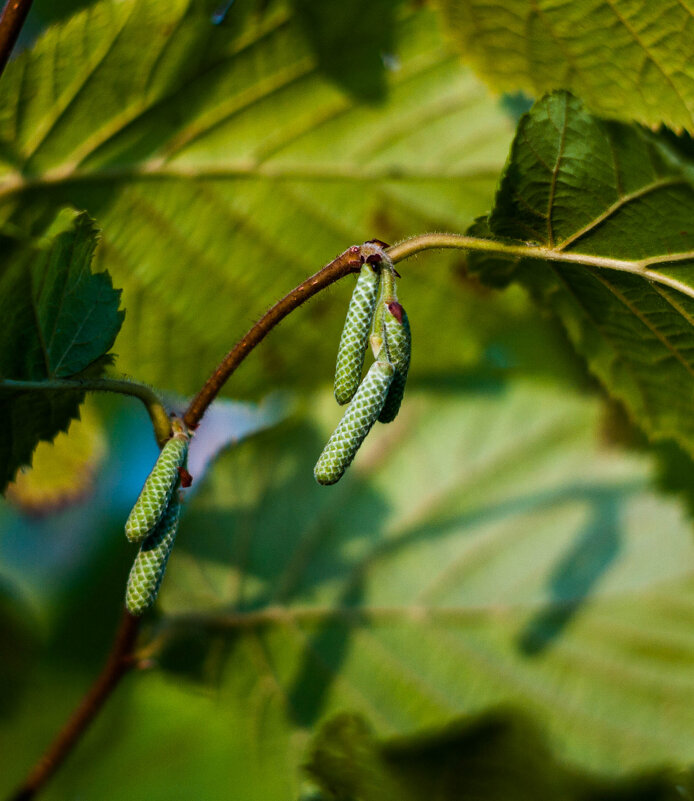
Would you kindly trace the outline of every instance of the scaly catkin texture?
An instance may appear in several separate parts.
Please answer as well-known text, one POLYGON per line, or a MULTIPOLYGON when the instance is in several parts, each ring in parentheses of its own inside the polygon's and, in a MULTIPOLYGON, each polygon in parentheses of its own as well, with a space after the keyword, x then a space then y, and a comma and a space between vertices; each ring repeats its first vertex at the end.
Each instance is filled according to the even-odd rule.
POLYGON ((314 475, 318 483, 326 485, 336 483, 350 464, 362 442, 377 419, 380 413, 393 377, 394 369, 388 362, 378 361, 372 365, 345 412, 340 422, 329 439, 314 468, 314 475))
POLYGON ((180 511, 179 493, 175 491, 164 514, 154 530, 142 544, 131 569, 127 584, 125 605, 128 611, 135 616, 140 616, 151 607, 156 599, 176 535, 180 511))
POLYGON ((384 316, 384 340, 388 361, 393 365, 395 372, 385 402, 378 418, 379 422, 386 423, 393 421, 397 415, 402 401, 411 358, 411 332, 408 317, 403 307, 398 302, 388 304, 384 316))
POLYGON ((139 496, 131 511, 125 526, 126 537, 130 542, 137 543, 142 542, 155 527, 163 515, 179 479, 179 468, 183 466, 186 458, 189 440, 187 434, 178 426, 175 430, 174 436, 166 442, 160 453, 155 465, 147 479, 139 496))
POLYGON ((379 287, 379 269, 375 269, 373 265, 367 262, 362 267, 351 298, 338 350, 334 386, 334 392, 337 402, 342 405, 350 401, 357 390, 361 378, 368 339, 379 287))

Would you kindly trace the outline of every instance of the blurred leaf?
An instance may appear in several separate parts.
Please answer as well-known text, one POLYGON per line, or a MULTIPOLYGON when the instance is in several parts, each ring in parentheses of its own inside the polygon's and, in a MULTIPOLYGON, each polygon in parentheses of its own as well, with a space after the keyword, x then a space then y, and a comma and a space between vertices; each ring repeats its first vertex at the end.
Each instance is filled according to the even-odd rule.
MULTIPOLYGON (((83 7, 90 4, 94 0, 35 0, 32 4, 30 15, 25 26, 41 29, 50 23, 68 16, 83 7)), ((22 29, 23 35, 25 28, 22 29)))
MULTIPOLYGON (((579 770, 624 778, 664 766, 690 764, 694 753, 689 699, 694 689, 692 540, 681 506, 652 491, 653 459, 607 446, 602 406, 566 391, 469 377, 455 392, 410 392, 395 424, 376 428, 343 481, 331 489, 316 486, 310 470, 339 412, 328 392, 311 407, 312 424, 295 421, 247 441, 220 458, 186 513, 162 592, 167 616, 154 621, 150 655, 168 669, 131 675, 45 794, 48 801, 77 797, 85 790, 105 801, 127 796, 134 801, 184 801, 193 786, 199 798, 270 801, 298 797, 310 737, 319 722, 344 709, 368 716, 378 740, 438 729, 464 713, 473 719, 502 704, 533 720, 555 753, 579 770)), ((66 670, 64 659, 44 662, 21 714, 0 731, 0 790, 8 790, 65 718, 92 678, 75 656, 66 670)), ((89 634, 88 618, 118 604, 118 584, 127 570, 114 526, 103 542, 121 569, 107 575, 90 569, 88 591, 80 583, 72 600, 86 622, 75 632, 74 617, 65 617, 66 631, 86 653, 96 636, 105 652, 109 625, 89 634)), ((509 772, 531 760, 521 737, 509 772)), ((477 800, 498 801, 482 785, 477 800)))
POLYGON ((339 715, 324 723, 313 742, 307 768, 326 792, 315 797, 327 801, 428 801, 434 796, 438 801, 475 801, 482 798, 512 801, 661 801, 691 798, 694 782, 692 775, 658 773, 615 781, 576 771, 565 765, 552 754, 535 726, 521 715, 510 711, 497 711, 474 718, 457 721, 437 732, 426 732, 405 740, 378 741, 363 718, 346 714, 339 715))
POLYGON ((4 575, 0 579, 0 640, 3 644, 3 657, 0 661, 0 719, 11 718, 12 713, 16 713, 21 707, 25 692, 31 680, 31 667, 37 653, 37 630, 36 621, 27 605, 19 598, 15 588, 11 586, 4 575))
MULTIPOLYGON (((289 397, 280 393, 274 393, 263 400, 260 404, 219 399, 215 400, 205 414, 204 423, 196 431, 190 445, 187 460, 187 468, 194 479, 192 489, 198 489, 201 480, 216 458, 225 450, 259 431, 274 427, 289 415, 292 405, 289 397)), ((174 400, 170 406, 180 414, 184 413, 187 404, 174 400)))
POLYGON ((353 0, 342 4, 338 14, 334 4, 317 2, 313 0, 291 0, 298 22, 302 25, 304 34, 316 56, 320 68, 333 80, 365 101, 375 102, 384 100, 387 90, 386 76, 388 71, 400 67, 396 52, 395 33, 399 7, 404 5, 403 0, 353 0), (349 35, 353 31, 359 35, 349 35))
MULTIPOLYGON (((410 393, 396 423, 375 429, 342 482, 332 489, 316 486, 310 470, 340 412, 326 393, 310 410, 315 424, 296 422, 250 440, 220 459, 186 513, 162 592, 163 617, 154 626, 153 654, 177 679, 145 679, 127 716, 140 721, 165 686, 176 686, 182 710, 199 720, 201 742, 187 762, 214 798, 268 799, 296 797, 309 733, 321 719, 345 709, 368 716, 379 738, 443 725, 460 714, 477 715, 499 705, 511 705, 538 722, 555 751, 580 769, 617 777, 690 762, 694 754, 689 698, 694 690, 692 620, 694 543, 681 505, 652 491, 653 460, 605 445, 601 405, 591 400, 529 384, 486 381, 456 394, 410 393), (211 683, 207 694, 186 696, 184 678, 211 683)), ((98 786, 137 748, 140 761, 161 762, 182 734, 174 723, 166 736, 122 722, 121 739, 92 765, 89 747, 62 787, 98 786)))
MULTIPOLYGON (((6 70, 0 88, 0 218, 21 226, 67 201, 98 218, 104 232, 97 256, 123 290, 129 317, 118 342, 120 370, 155 385, 187 394, 197 390, 221 355, 270 304, 349 245, 375 236, 390 241, 428 229, 460 229, 488 208, 513 129, 507 115, 443 44, 434 11, 384 0, 369 3, 367 18, 395 21, 383 31, 354 30, 355 4, 319 4, 270 2, 261 13, 253 0, 236 0, 219 26, 212 23, 211 4, 182 0, 103 0, 47 34, 6 70), (340 38, 340 55, 328 44, 340 38)), ((351 286, 349 280, 286 321, 234 378, 233 394, 266 393, 270 385, 313 385, 330 374, 351 286)), ((470 322, 484 303, 469 285, 446 274, 452 256, 438 255, 408 269, 402 285, 411 318, 426 327, 439 325, 442 297, 449 297, 447 317, 452 337, 431 342, 430 366, 465 365, 479 358, 483 340, 470 322)), ((526 307, 508 307, 505 318, 527 316, 526 307)))
POLYGON ((630 0, 576 0, 570 3, 557 3, 552 0, 505 0, 501 3, 484 0, 442 0, 445 17, 464 56, 495 89, 510 91, 521 89, 537 95, 556 88, 569 89, 579 95, 597 112, 654 125, 661 122, 679 128, 694 129, 694 8, 680 0, 660 0, 648 3, 634 3, 630 0))
POLYGON ((103 427, 99 417, 88 401, 80 408, 80 420, 72 420, 68 432, 60 432, 52 443, 40 442, 33 455, 31 468, 21 468, 16 478, 6 489, 6 497, 24 513, 34 516, 49 515, 86 497, 92 491, 95 474, 104 459, 107 448, 103 427))
POLYGON ((522 115, 530 110, 533 104, 533 100, 520 90, 516 92, 506 93, 501 97, 501 104, 507 112, 514 120, 517 123, 522 115))
POLYGON ((1 237, 5 256, 0 269, 0 316, 3 320, 3 337, 0 346, 0 414, 9 435, 0 440, 0 492, 19 467, 30 463, 32 452, 40 440, 50 440, 76 417, 84 392, 28 390, 1 383, 3 379, 32 381, 99 375, 108 361, 106 354, 114 342, 124 316, 118 309, 120 292, 113 289, 108 273, 92 273, 90 265, 97 238, 97 229, 90 217, 67 209, 59 213, 38 242, 1 237))
POLYGON ((694 454, 694 423, 690 400, 694 393, 694 280, 694 227, 690 224, 694 201, 694 166, 670 148, 667 141, 636 127, 603 121, 586 112, 580 101, 562 92, 545 97, 521 120, 488 223, 476 222, 473 233, 504 242, 515 239, 539 244, 549 254, 573 258, 572 262, 518 259, 512 261, 490 255, 470 258, 472 270, 495 286, 516 278, 561 318, 573 343, 612 394, 624 402, 632 417, 653 438, 673 438, 694 454))

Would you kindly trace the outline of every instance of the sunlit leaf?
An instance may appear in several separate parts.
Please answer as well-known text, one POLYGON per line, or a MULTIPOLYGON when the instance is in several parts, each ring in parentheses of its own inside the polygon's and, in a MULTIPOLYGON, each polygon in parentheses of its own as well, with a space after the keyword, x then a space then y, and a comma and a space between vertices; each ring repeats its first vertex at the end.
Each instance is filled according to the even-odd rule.
POLYGON ((694 6, 681 0, 657 0, 653 2, 633 2, 629 0, 576 0, 558 3, 553 0, 505 0, 501 3, 490 0, 442 0, 445 16, 463 55, 494 88, 510 91, 522 89, 538 95, 555 88, 570 89, 583 98, 596 111, 653 125, 663 122, 675 127, 694 130, 694 6))
MULTIPOLYGON (((195 392, 224 352, 277 299, 348 246, 375 236, 389 242, 431 228, 461 228, 488 208, 512 132, 510 119, 443 41, 434 11, 385 0, 368 3, 359 24, 376 17, 393 23, 384 30, 355 31, 354 4, 286 4, 236 0, 220 25, 212 24, 215 4, 182 0, 103 0, 47 34, 5 71, 0 90, 0 220, 22 224, 66 201, 90 211, 104 231, 98 258, 122 288, 128 318, 118 342, 119 369, 138 379, 186 394, 195 392), (339 32, 341 56, 325 43, 339 32)), ((267 392, 268 383, 314 385, 330 374, 351 286, 349 280, 289 319, 235 377, 230 393, 267 392)), ((480 356, 481 340, 468 320, 482 304, 468 283, 449 279, 450 258, 434 257, 421 267, 409 267, 402 287, 410 286, 408 312, 423 325, 438 323, 441 297, 457 298, 447 313, 450 328, 461 333, 459 346, 453 351, 445 340, 432 343, 431 365, 468 364, 480 356)), ((524 313, 509 306, 508 315, 524 313)))

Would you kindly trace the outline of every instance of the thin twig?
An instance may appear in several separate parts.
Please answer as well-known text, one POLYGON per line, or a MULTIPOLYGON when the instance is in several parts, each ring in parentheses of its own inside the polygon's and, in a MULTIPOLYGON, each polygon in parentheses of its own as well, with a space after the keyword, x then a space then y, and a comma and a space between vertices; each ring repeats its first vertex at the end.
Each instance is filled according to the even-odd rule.
MULTIPOLYGON (((8 801, 27 801, 35 796, 66 759, 122 678, 138 662, 134 651, 140 620, 124 611, 120 626, 104 668, 67 723, 29 774, 27 779, 8 801)), ((268 311, 247 333, 227 355, 190 405, 184 419, 189 428, 197 426, 203 414, 228 378, 243 360, 282 319, 308 299, 337 280, 361 268, 361 248, 354 245, 293 290, 268 311)), ((88 389, 108 389, 92 381, 88 389)), ((64 388, 87 389, 83 382, 75 382, 76 386, 64 388)), ((132 395, 133 385, 121 387, 132 395)), ((110 380, 109 390, 116 391, 114 385, 118 383, 110 380)), ((28 382, 21 382, 24 389, 28 382)))
POLYGON ((7 0, 0 16, 0 73, 1 75, 9 59, 27 15, 31 7, 33 0, 7 0))
POLYGON ((360 246, 352 246, 319 271, 296 287, 270 309, 242 338, 225 357, 190 404, 183 418, 186 425, 193 430, 198 425, 207 408, 232 374, 248 355, 281 320, 307 300, 331 284, 351 273, 358 271, 361 265, 360 246))
POLYGON ((40 790, 62 764, 127 671, 134 666, 133 651, 139 628, 140 618, 135 617, 124 611, 110 652, 101 672, 70 718, 46 751, 33 768, 24 782, 11 797, 8 801, 28 801, 40 790))
POLYGON ((694 299, 694 289, 683 281, 651 268, 666 267, 694 260, 694 251, 690 250, 631 260, 568 251, 564 250, 565 241, 554 247, 550 247, 528 243, 515 243, 455 234, 432 233, 413 237, 395 245, 386 251, 394 263, 398 262, 429 249, 456 249, 524 259, 565 263, 616 271, 635 275, 647 281, 666 286, 694 299))
POLYGON ((73 391, 108 392, 135 397, 142 401, 150 417, 158 445, 161 447, 171 435, 171 420, 159 396, 147 385, 124 379, 101 378, 99 379, 51 379, 28 381, 30 380, 0 379, 0 394, 4 391, 20 392, 25 391, 73 391))

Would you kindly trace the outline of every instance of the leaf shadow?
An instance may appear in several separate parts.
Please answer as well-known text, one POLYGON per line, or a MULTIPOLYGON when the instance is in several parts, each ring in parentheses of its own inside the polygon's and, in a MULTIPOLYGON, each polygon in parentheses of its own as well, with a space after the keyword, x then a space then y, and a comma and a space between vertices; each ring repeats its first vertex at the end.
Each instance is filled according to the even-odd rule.
POLYGON ((397 10, 403 0, 356 0, 338 5, 314 0, 291 0, 294 11, 321 70, 344 90, 357 99, 369 103, 374 103, 384 100, 387 90, 386 73, 399 67, 394 52, 394 35, 397 10))
MULTIPOLYGON (((589 519, 570 548, 553 569, 549 582, 553 599, 526 626, 518 640, 518 647, 528 655, 539 654, 560 636, 620 552, 620 505, 643 488, 640 481, 612 486, 577 484, 524 495, 442 520, 438 524, 416 527, 394 540, 385 540, 384 525, 388 515, 387 504, 367 484, 355 480, 348 497, 358 496, 361 504, 368 502, 360 511, 349 505, 349 511, 371 526, 349 526, 339 530, 325 520, 303 544, 305 550, 296 563, 297 571, 278 593, 272 567, 262 562, 253 564, 253 575, 268 580, 267 592, 236 608, 235 612, 252 613, 277 606, 290 607, 292 599, 304 595, 320 598, 326 586, 341 578, 338 596, 331 596, 327 607, 336 611, 311 623, 291 624, 302 640, 297 667, 287 687, 287 712, 297 726, 309 727, 321 718, 328 695, 346 660, 355 628, 364 620, 359 613, 365 598, 369 571, 374 563, 387 559, 418 542, 462 532, 472 535, 477 527, 509 517, 567 504, 586 503, 590 511, 589 519), (354 533, 361 530, 368 538, 361 558, 349 559, 354 533)), ((201 629, 177 632, 159 661, 166 670, 185 673, 196 681, 217 683, 223 680, 225 665, 234 653, 242 629, 233 628, 222 631, 213 628, 207 631, 201 629)), ((277 492, 286 498, 298 492, 294 473, 277 492)), ((289 528, 276 532, 289 541, 300 538, 302 531, 289 528)), ((272 550, 272 543, 266 540, 259 545, 260 550, 272 550)), ((311 433, 302 428, 302 439, 311 433)))
MULTIPOLYGON (((319 718, 327 696, 346 659, 373 567, 420 542, 434 542, 443 537, 474 536, 478 529, 507 519, 569 505, 584 504, 588 518, 565 554, 552 569, 548 581, 551 599, 530 621, 518 638, 518 647, 528 655, 538 654, 562 633, 618 555, 621 543, 620 506, 644 488, 641 480, 605 483, 587 480, 524 493, 406 528, 393 538, 386 525, 391 511, 386 498, 355 470, 335 488, 320 488, 307 478, 323 442, 310 422, 293 420, 242 445, 228 456, 237 466, 228 483, 233 488, 245 474, 250 487, 258 480, 249 467, 264 459, 263 492, 233 507, 206 505, 203 492, 201 508, 184 522, 179 548, 198 561, 227 565, 240 582, 235 597, 227 596, 212 614, 252 615, 287 608, 299 600, 317 608, 339 612, 293 626, 302 641, 295 669, 287 684, 288 711, 297 725, 309 726, 319 718), (276 456, 280 452, 293 454, 285 466, 276 456), (272 438, 274 445, 265 455, 264 438, 272 438), (250 461, 244 463, 244 447, 249 449, 250 461), (185 536, 187 526, 195 530, 195 536, 185 536), (278 452, 276 438, 281 434, 283 442, 278 452)), ((240 629, 177 632, 160 662, 166 669, 185 673, 196 681, 221 681, 224 665, 234 653, 240 629), (186 656, 178 665, 171 655, 175 651, 186 656)), ((485 385, 485 393, 499 391, 495 382, 485 385)), ((223 497, 222 487, 216 486, 214 497, 223 497)), ((451 574, 453 590, 459 577, 451 574)))
MULTIPOLYGON (((312 424, 289 422, 283 427, 290 430, 286 450, 297 455, 301 463, 248 508, 205 510, 184 519, 178 548, 201 563, 223 563, 240 577, 235 599, 230 599, 218 612, 251 615, 276 608, 290 608, 294 599, 307 595, 321 598, 329 585, 341 580, 335 594, 328 590, 329 599, 321 605, 341 611, 358 611, 364 600, 363 579, 349 554, 356 538, 363 540, 362 545, 368 552, 381 537, 390 511, 382 496, 355 474, 339 488, 320 487, 310 478, 315 457, 324 444, 312 424), (197 535, 188 537, 186 530, 194 529, 197 535)), ((287 712, 298 726, 311 726, 322 714, 324 703, 348 653, 357 615, 337 614, 294 628, 301 640, 298 666, 287 687, 287 712)), ((178 627, 166 640, 164 649, 156 659, 163 669, 206 684, 219 685, 224 679, 225 666, 241 643, 243 629, 194 626, 178 627)), ((277 437, 277 429, 253 437, 256 446, 265 437, 277 437)), ((166 629, 166 617, 160 623, 166 629)), ((243 450, 243 443, 234 455, 243 450)))
POLYGON ((618 555, 621 540, 620 531, 620 503, 623 498, 623 492, 593 488, 583 495, 590 506, 591 516, 583 530, 567 552, 556 564, 547 583, 552 600, 528 622, 518 638, 518 645, 521 651, 530 657, 540 655, 562 632, 575 616, 593 588, 618 555))
MULTIPOLYGON (((288 605, 299 595, 310 594, 334 579, 345 577, 354 565, 354 559, 346 555, 354 538, 364 539, 367 550, 380 540, 390 509, 380 493, 373 490, 367 482, 353 474, 337 488, 319 487, 312 478, 313 464, 324 444, 313 426, 305 423, 290 422, 286 450, 299 458, 301 463, 275 482, 269 475, 276 467, 272 456, 265 465, 267 489, 251 503, 232 509, 207 507, 203 496, 203 509, 183 518, 177 550, 186 552, 200 562, 222 563, 241 576, 235 597, 230 603, 237 612, 252 612, 275 605, 288 605), (195 535, 187 537, 186 530, 195 529, 195 535)), ((279 429, 261 433, 248 440, 247 448, 262 451, 264 439, 270 441, 279 429)), ((234 459, 247 444, 243 442, 229 458, 234 459)), ((246 467, 242 465, 234 475, 242 473, 246 467)))
MULTIPOLYGON (((549 581, 551 600, 547 606, 528 627, 528 641, 522 650, 544 648, 552 638, 558 636, 590 594, 591 590, 617 557, 620 547, 620 505, 644 488, 640 480, 607 487, 599 484, 575 484, 522 495, 445 518, 436 523, 413 527, 397 538, 383 542, 361 565, 362 571, 366 571, 373 560, 381 560, 422 541, 462 532, 472 535, 476 527, 496 523, 508 518, 577 502, 587 504, 590 511, 590 519, 573 543, 570 550, 555 567, 549 581), (555 621, 551 631, 540 625, 548 619, 555 621), (540 627, 543 633, 540 646, 538 642, 540 627)), ((526 643, 525 633, 520 639, 526 643)))
MULTIPOLYGON (((347 655, 353 626, 349 619, 337 619, 328 619, 321 623, 313 634, 307 638, 300 666, 288 692, 289 708, 292 719, 298 725, 307 727, 317 722, 323 708, 326 695, 335 679, 340 673, 340 668, 347 655)), ((363 599, 364 591, 363 582, 359 580, 347 585, 336 604, 342 609, 358 609, 363 599)))
POLYGON ((364 801, 424 801, 433 797, 442 801, 459 801, 463 799, 522 801, 530 799, 563 799, 567 801, 662 801, 691 797, 694 779, 691 771, 664 766, 619 776, 596 773, 565 761, 539 723, 524 710, 516 707, 498 707, 474 716, 457 717, 441 727, 426 729, 408 735, 381 739, 377 737, 369 721, 360 715, 343 712, 325 721, 313 739, 304 768, 320 790, 315 798, 358 798, 364 801))

